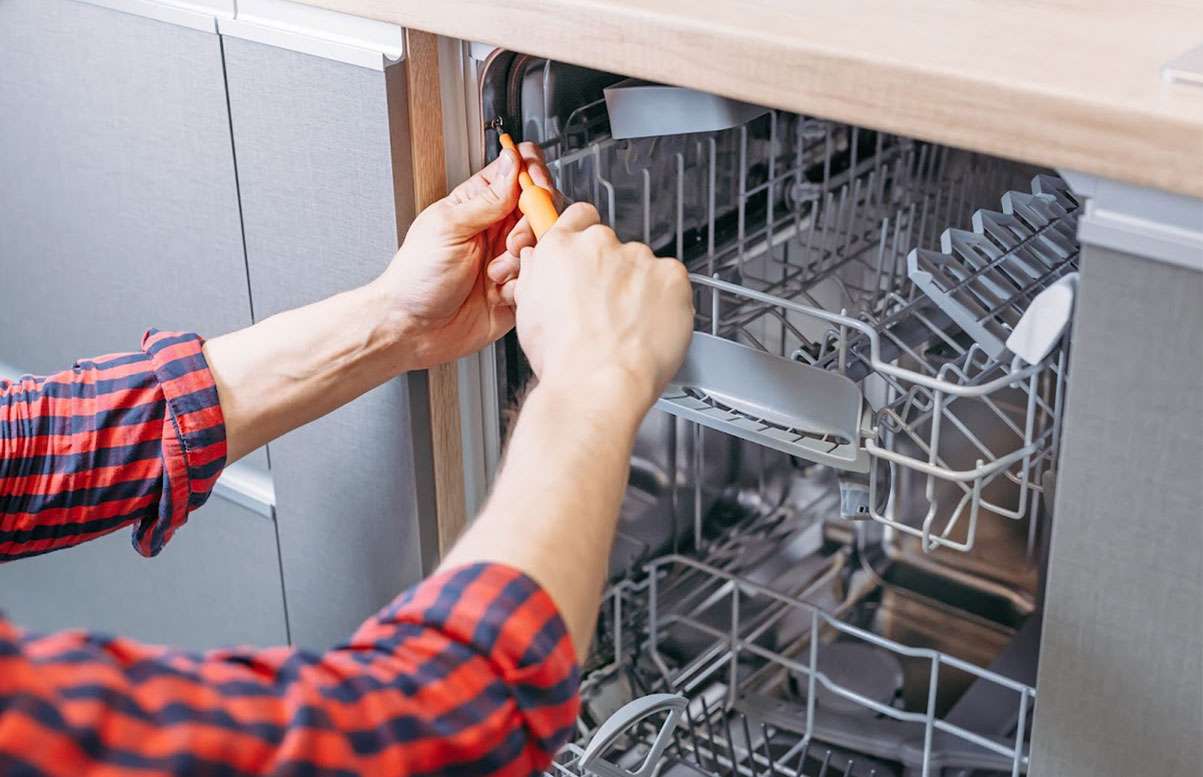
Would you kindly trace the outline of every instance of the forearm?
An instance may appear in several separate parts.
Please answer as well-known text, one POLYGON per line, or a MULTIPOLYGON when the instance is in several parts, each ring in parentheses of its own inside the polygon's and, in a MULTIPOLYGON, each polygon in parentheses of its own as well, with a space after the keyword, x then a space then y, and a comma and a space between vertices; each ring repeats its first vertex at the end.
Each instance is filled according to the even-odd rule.
POLYGON ((414 366, 405 322, 383 293, 369 285, 296 309, 281 313, 252 326, 208 341, 203 350, 217 385, 226 428, 229 461, 233 461, 293 429, 327 413, 414 366))
POLYGON ((592 637, 620 507, 628 477, 630 455, 638 425, 648 405, 617 376, 611 381, 584 378, 575 386, 540 384, 527 399, 512 437, 501 472, 486 507, 442 563, 445 568, 481 561, 502 562, 529 575, 549 592, 565 620, 579 658, 585 657, 592 637))

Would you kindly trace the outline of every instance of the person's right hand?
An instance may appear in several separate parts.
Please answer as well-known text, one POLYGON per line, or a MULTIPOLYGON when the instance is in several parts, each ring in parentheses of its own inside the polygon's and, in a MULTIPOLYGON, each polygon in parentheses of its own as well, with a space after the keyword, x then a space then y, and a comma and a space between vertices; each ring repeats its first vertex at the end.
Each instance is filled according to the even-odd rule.
POLYGON ((583 391, 611 385, 627 388, 632 398, 649 408, 680 366, 691 336, 694 310, 687 272, 679 260, 656 258, 648 247, 640 243, 620 243, 612 229, 600 224, 596 208, 580 202, 567 208, 534 249, 523 248, 518 277, 506 284, 503 294, 515 298, 518 339, 540 382, 579 387, 583 391))

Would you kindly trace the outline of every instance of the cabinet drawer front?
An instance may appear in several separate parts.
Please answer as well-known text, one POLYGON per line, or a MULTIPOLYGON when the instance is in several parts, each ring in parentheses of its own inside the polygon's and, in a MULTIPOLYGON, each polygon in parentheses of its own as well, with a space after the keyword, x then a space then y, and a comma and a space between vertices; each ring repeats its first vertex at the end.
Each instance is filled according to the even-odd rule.
POLYGON ((288 642, 274 525, 272 521, 225 500, 216 497, 194 515, 157 557, 145 559, 131 547, 128 528, 76 547, 0 565, 0 609, 18 625, 40 631, 82 627, 195 650, 236 644, 279 645, 288 642))

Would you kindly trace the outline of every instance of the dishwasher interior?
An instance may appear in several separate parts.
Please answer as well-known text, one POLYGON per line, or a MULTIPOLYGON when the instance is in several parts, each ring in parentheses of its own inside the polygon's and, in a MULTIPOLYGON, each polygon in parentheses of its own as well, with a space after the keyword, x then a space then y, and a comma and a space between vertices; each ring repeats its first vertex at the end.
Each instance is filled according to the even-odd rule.
MULTIPOLYGON (((1050 171, 871 130, 766 109, 723 129, 619 140, 612 137, 604 91, 624 77, 507 52, 494 52, 479 79, 482 114, 541 147, 567 200, 591 202, 623 240, 639 240, 686 263, 695 287, 696 329, 779 375, 831 373, 856 389, 857 410, 849 434, 799 423, 787 410, 766 405, 757 371, 721 375, 722 392, 674 382, 640 429, 592 656, 584 668, 578 738, 558 758, 551 773, 614 775, 985 775, 1026 773, 1041 619, 1041 591, 1068 359, 1068 321, 1078 257, 1076 195, 1050 171)), ((513 335, 497 349, 500 404, 512 409, 530 375, 513 335)), ((782 400, 802 407, 811 401, 801 383, 782 400)), ((486 154, 496 154, 495 130, 485 130, 486 154)))

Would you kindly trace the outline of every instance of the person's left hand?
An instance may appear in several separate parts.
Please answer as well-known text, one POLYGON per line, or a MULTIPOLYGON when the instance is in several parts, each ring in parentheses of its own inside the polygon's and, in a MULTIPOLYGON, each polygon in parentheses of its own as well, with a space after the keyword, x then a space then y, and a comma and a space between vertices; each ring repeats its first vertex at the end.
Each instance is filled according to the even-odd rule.
MULTIPOLYGON (((519 194, 517 154, 504 150, 498 158, 417 216, 389 267, 372 285, 382 292, 399 325, 410 368, 427 368, 475 352, 508 332, 514 325, 514 308, 501 297, 501 283, 508 279, 522 249, 536 243, 528 223, 516 210, 519 194)), ((524 142, 517 147, 534 183, 552 189, 551 180, 536 145, 524 142)))

